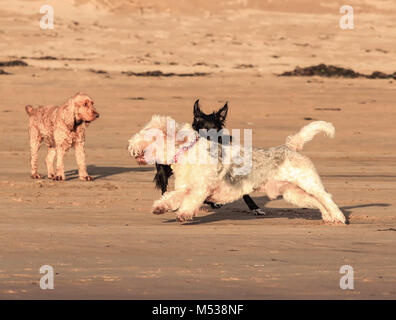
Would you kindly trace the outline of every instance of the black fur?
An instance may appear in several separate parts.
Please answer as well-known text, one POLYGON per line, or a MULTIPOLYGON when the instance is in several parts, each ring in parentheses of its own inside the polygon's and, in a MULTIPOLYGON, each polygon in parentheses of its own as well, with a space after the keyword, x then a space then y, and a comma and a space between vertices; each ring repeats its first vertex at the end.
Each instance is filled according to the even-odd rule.
MULTIPOLYGON (((213 129, 219 131, 224 128, 227 115, 228 111, 228 102, 220 109, 217 112, 215 111, 210 114, 206 114, 200 110, 199 104, 199 100, 197 100, 194 105, 194 119, 192 125, 193 129, 197 131, 204 129, 208 130, 213 129)), ((157 188, 161 189, 163 195, 167 191, 168 181, 171 176, 172 176, 173 172, 170 166, 156 163, 157 172, 154 178, 155 183, 157 188)), ((251 211, 255 210, 260 208, 255 204, 252 198, 248 195, 244 195, 243 198, 245 202, 248 206, 251 211)), ((211 205, 212 208, 217 208, 221 207, 221 206, 212 202, 206 201, 204 203, 211 205)), ((220 141, 218 142, 222 143, 221 138, 219 137, 220 141)))
POLYGON ((169 178, 173 175, 173 171, 169 165, 160 164, 156 163, 156 166, 157 172, 154 178, 154 180, 158 189, 161 189, 163 195, 167 190, 168 182, 169 178))
POLYGON ((200 110, 199 104, 199 100, 197 100, 194 105, 194 119, 192 125, 193 129, 197 131, 201 129, 208 129, 206 130, 214 129, 218 131, 224 128, 225 124, 226 117, 228 112, 228 102, 220 109, 216 112, 212 112, 212 113, 207 115, 200 110))

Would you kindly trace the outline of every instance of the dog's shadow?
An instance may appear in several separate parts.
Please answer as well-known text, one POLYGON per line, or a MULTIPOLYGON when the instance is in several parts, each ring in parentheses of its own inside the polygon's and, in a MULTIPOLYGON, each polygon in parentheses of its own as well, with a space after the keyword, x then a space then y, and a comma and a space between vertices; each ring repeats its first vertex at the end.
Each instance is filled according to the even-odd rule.
MULTIPOLYGON (((111 176, 125 173, 130 172, 143 172, 152 171, 155 169, 152 167, 117 167, 88 165, 87 170, 90 176, 91 176, 96 180, 104 178, 111 176)), ((70 170, 65 172, 66 180, 78 179, 78 170, 70 170)))
MULTIPOLYGON (((264 205, 271 201, 268 197, 264 196, 253 199, 262 206, 260 207, 267 213, 264 215, 254 215, 254 213, 247 208, 244 202, 240 200, 232 204, 225 205, 218 209, 209 209, 211 213, 204 216, 197 216, 191 221, 185 222, 184 225, 196 225, 220 221, 223 220, 247 220, 262 219, 281 218, 294 219, 317 220, 322 220, 320 211, 316 209, 296 208, 269 208, 264 205), (244 205, 247 209, 242 209, 244 205)), ((344 206, 339 208, 344 214, 348 221, 352 212, 351 209, 370 207, 387 207, 391 204, 383 203, 372 203, 368 204, 364 204, 352 206, 344 206)), ((177 219, 170 219, 163 222, 168 223, 175 222, 177 219)))

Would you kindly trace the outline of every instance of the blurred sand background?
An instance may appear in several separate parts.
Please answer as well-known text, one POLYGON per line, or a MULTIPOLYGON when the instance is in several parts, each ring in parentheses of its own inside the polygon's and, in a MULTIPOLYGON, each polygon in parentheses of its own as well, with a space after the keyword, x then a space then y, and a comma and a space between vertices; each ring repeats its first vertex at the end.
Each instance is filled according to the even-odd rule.
MULTIPOLYGON (((376 71, 396 72, 396 4, 391 0, 349 0, 355 11, 354 30, 341 30, 339 26, 341 0, 315 0, 129 1, 125 0, 41 1, 0 0, 0 61, 23 60, 28 66, 0 67, 6 74, 0 74, 0 298, 50 298, 225 299, 326 299, 396 299, 396 201, 395 80, 382 80, 305 77, 277 77, 282 72, 322 63, 341 66, 365 73, 376 71), (230 101, 227 128, 253 128, 253 144, 262 147, 279 145, 311 119, 331 121, 337 127, 335 140, 319 136, 304 147, 303 153, 311 157, 335 201, 350 219, 349 226, 323 225, 318 211, 292 208, 282 200, 268 202, 264 194, 254 194, 258 204, 267 208, 268 217, 254 217, 241 200, 215 211, 206 207, 192 223, 176 224, 174 214, 155 216, 150 213, 151 203, 161 195, 152 182, 155 170, 151 167, 139 167, 125 150, 128 139, 155 113, 171 115, 178 120, 191 122, 193 103, 198 97, 204 111, 209 112, 230 101), (67 158, 68 181, 60 183, 30 180, 26 104, 60 104, 78 91, 86 92, 94 98, 102 117, 88 129, 86 145, 88 169, 97 180, 87 184, 76 179, 74 152, 69 152, 67 158), (55 30, 41 30, 39 8, 45 4, 53 5, 55 12, 55 30), (39 268, 45 264, 53 266, 56 273, 54 290, 41 290, 39 268), (351 265, 355 272, 355 290, 340 290, 341 265, 351 265), (158 71, 177 75, 166 77, 127 76, 126 72, 158 71), (204 72, 205 76, 176 76, 204 72)), ((45 174, 45 148, 41 148, 40 173, 45 174)))

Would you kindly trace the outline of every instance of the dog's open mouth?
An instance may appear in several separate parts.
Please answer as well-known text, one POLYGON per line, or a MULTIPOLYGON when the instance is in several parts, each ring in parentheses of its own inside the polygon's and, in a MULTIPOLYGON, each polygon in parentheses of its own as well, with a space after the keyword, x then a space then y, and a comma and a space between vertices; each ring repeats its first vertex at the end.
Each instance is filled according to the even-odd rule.
POLYGON ((147 160, 146 162, 145 157, 143 153, 142 155, 140 155, 136 157, 135 158, 138 164, 143 165, 147 164, 147 160))
POLYGON ((145 158, 145 153, 143 152, 139 153, 134 153, 133 155, 138 164, 143 165, 147 164, 147 162, 145 158))

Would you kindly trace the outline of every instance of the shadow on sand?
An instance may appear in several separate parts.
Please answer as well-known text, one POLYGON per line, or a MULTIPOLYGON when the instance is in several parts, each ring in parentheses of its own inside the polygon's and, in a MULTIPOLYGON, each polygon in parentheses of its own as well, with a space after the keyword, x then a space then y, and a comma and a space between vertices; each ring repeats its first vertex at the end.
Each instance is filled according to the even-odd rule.
MULTIPOLYGON (((88 165, 87 168, 88 173, 96 180, 111 176, 125 173, 130 172, 143 172, 152 171, 156 170, 152 167, 104 167, 92 165, 88 165)), ((70 170, 65 173, 67 182, 69 180, 78 179, 78 170, 70 170)))
MULTIPOLYGON (((265 205, 271 200, 265 196, 263 197, 253 198, 260 203, 261 207, 266 213, 266 215, 260 216, 255 215, 247 209, 241 209, 241 207, 246 205, 240 200, 237 208, 234 204, 225 205, 219 209, 218 209, 213 212, 211 208, 212 213, 205 216, 197 216, 191 221, 183 223, 185 225, 195 225, 209 223, 224 220, 247 220, 262 219, 281 218, 294 219, 317 220, 322 220, 320 211, 316 209, 296 208, 267 208, 265 205)), ((387 207, 391 204, 383 203, 372 203, 368 204, 364 204, 352 206, 344 206, 340 208, 348 220, 352 212, 351 209, 370 207, 387 207)), ((165 223, 175 222, 176 219, 170 219, 163 222, 165 223)))

